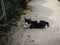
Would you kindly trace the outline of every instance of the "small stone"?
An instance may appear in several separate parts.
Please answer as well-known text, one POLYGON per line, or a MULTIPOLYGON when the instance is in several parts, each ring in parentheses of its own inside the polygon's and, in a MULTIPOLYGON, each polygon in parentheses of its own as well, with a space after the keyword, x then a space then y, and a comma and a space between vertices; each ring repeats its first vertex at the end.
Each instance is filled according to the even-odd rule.
POLYGON ((31 40, 31 42, 34 42, 34 40, 31 40))
POLYGON ((32 37, 30 35, 26 35, 30 38, 32 37))

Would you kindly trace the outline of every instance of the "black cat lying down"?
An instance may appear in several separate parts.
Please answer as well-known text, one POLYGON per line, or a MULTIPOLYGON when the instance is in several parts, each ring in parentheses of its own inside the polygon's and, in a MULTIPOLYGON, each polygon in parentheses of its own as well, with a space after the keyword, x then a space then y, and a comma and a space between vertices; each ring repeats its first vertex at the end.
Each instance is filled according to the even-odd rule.
POLYGON ((32 29, 37 28, 42 28, 40 29, 47 27, 49 27, 49 22, 47 22, 43 20, 37 21, 33 21, 30 19, 23 18, 25 19, 25 25, 26 23, 25 28, 28 24, 30 26, 28 27, 32 29))

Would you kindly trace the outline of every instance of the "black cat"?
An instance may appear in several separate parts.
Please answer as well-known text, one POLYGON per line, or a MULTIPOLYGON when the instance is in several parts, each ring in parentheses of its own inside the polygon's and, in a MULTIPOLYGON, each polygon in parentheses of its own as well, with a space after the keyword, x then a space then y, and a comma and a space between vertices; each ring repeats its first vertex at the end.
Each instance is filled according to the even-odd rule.
POLYGON ((42 28, 49 27, 49 22, 47 22, 43 20, 37 21, 33 21, 30 19, 23 18, 25 19, 25 23, 28 25, 31 25, 28 27, 32 29, 35 28, 42 28))

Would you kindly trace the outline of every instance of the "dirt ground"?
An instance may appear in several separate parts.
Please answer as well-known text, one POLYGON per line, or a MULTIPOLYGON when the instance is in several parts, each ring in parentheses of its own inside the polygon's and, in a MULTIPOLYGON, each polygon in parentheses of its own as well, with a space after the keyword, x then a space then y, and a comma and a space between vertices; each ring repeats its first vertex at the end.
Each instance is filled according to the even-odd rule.
MULTIPOLYGON (((27 18, 31 18, 33 20, 45 20, 49 22, 50 23, 50 27, 49 28, 41 29, 29 29, 20 28, 20 26, 19 27, 20 29, 17 30, 14 35, 12 35, 14 38, 14 42, 13 40, 12 45, 60 45, 60 3, 56 0, 32 0, 29 4, 33 6, 32 9, 32 11, 28 13, 25 17, 27 18)), ((20 22, 20 24, 21 24, 21 23, 20 22)))

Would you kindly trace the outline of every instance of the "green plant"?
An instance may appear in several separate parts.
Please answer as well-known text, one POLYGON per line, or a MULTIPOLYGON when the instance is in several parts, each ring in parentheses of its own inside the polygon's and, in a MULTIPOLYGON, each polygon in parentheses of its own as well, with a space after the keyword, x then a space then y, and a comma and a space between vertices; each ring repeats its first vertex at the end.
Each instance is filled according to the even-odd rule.
POLYGON ((3 24, 1 25, 0 23, 1 27, 0 25, 0 30, 2 33, 6 33, 11 30, 11 25, 7 24, 3 24))
POLYGON ((16 10, 16 13, 19 17, 22 13, 23 15, 24 9, 23 8, 20 8, 16 10))
POLYGON ((20 0, 20 4, 22 8, 26 8, 27 4, 28 4, 26 0, 20 0))
MULTIPOLYGON (((17 25, 17 21, 19 18, 17 17, 20 17, 24 12, 24 10, 27 6, 28 2, 25 0, 4 0, 5 3, 6 15, 7 20, 5 22, 5 19, 3 17, 2 20, 0 22, 0 37, 5 35, 2 33, 6 33, 10 31, 11 31, 11 26, 17 25)), ((2 16, 1 5, 0 6, 0 18, 2 16)))
POLYGON ((57 0, 59 1, 60 1, 60 0, 57 0))

